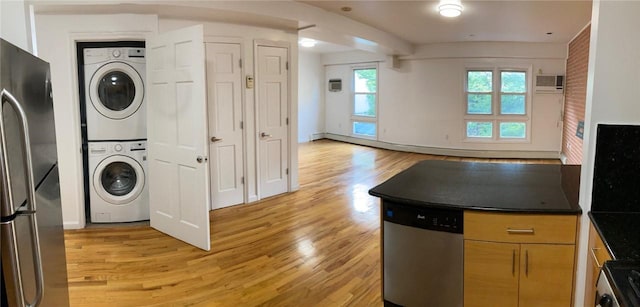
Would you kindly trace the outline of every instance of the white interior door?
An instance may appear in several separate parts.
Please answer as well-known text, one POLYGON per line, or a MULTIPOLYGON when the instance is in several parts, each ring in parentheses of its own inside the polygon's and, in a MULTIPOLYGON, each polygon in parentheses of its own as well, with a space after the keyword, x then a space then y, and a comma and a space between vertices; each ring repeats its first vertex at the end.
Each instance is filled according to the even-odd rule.
POLYGON ((243 115, 241 85, 242 76, 240 59, 241 51, 240 44, 234 43, 206 43, 208 103, 209 108, 209 150, 211 158, 210 164, 211 180, 211 190, 212 210, 242 203, 244 202, 244 162, 243 157, 244 150, 243 131, 243 115))
POLYGON ((284 47, 266 46, 258 45, 257 50, 257 65, 258 69, 256 77, 257 85, 258 125, 258 152, 260 197, 267 197, 283 193, 288 190, 288 125, 287 121, 288 107, 288 74, 287 69, 288 49, 284 47))
POLYGON ((205 49, 203 39, 203 26, 200 25, 155 35, 146 41, 148 97, 147 101, 150 213, 151 227, 205 250, 210 250, 209 223, 209 169, 207 165, 208 148, 207 135, 207 116, 205 78, 205 49))

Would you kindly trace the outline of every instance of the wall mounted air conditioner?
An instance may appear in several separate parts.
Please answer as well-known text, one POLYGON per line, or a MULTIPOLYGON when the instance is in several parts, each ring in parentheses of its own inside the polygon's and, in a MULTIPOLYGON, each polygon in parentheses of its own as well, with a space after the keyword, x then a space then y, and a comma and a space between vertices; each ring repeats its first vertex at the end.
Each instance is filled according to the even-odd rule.
POLYGON ((537 75, 535 82, 535 94, 562 94, 564 91, 564 76, 560 75, 537 75))
POLYGON ((329 82, 329 91, 334 92, 340 92, 342 89, 342 80, 340 79, 330 79, 329 82))

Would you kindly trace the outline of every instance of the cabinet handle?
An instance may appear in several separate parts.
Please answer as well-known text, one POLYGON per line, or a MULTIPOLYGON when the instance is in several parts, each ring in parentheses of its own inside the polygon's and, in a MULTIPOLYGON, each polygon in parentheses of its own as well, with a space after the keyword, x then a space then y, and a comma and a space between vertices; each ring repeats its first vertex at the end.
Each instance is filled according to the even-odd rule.
POLYGON ((517 229, 507 228, 507 233, 512 234, 534 234, 534 228, 526 229, 517 229))
POLYGON ((512 252, 512 275, 515 276, 515 267, 516 253, 515 248, 512 252))
POLYGON ((598 269, 601 269, 602 267, 602 266, 599 262, 597 257, 595 253, 596 250, 599 250, 599 248, 595 248, 595 247, 590 249, 591 256, 595 263, 598 269))
POLYGON ((525 276, 528 277, 528 262, 529 264, 528 257, 528 250, 525 250, 525 276))

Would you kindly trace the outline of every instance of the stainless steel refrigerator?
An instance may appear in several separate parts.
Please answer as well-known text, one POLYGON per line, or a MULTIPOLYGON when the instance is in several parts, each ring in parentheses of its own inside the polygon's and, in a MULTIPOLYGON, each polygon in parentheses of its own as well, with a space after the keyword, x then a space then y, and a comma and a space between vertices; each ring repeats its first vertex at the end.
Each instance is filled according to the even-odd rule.
POLYGON ((53 108, 49 64, 0 38, 0 88, 1 92, 0 121, 0 188, 2 285, 2 306, 69 306, 64 236, 63 232, 53 108))

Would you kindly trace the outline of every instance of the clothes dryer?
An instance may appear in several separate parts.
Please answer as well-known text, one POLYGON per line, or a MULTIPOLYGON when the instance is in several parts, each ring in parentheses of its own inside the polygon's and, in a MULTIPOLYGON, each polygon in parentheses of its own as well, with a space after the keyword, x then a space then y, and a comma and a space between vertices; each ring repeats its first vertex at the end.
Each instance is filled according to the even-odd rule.
POLYGON ((104 48, 87 48, 83 50, 84 69, 85 105, 87 132, 87 140, 90 142, 94 141, 146 139, 145 74, 146 65, 145 56, 145 48, 119 47, 106 47, 104 48))
POLYGON ((88 146, 89 152, 90 217, 90 222, 95 223, 127 222, 149 220, 149 202, 147 178, 146 141, 134 141, 132 142, 89 142, 88 146))

